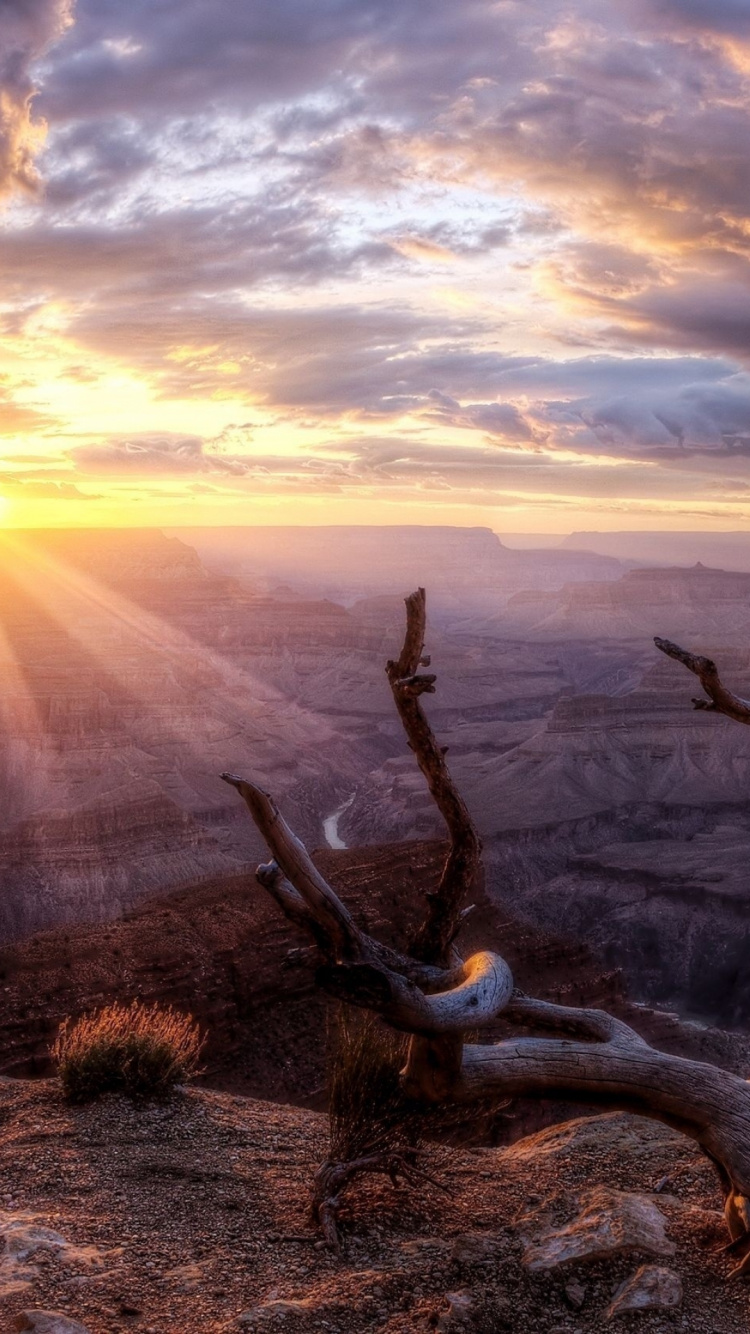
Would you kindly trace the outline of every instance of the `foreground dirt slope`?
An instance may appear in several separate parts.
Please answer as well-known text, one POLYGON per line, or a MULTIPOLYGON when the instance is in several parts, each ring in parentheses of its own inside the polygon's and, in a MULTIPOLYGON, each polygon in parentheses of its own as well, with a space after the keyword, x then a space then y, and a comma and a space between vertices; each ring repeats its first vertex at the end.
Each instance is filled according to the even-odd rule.
POLYGON ((0 1081, 0 1334, 10 1334, 21 1311, 44 1309, 62 1313, 92 1334, 210 1334, 247 1329, 336 1334, 416 1334, 433 1329, 480 1334, 596 1334, 607 1328, 725 1334, 749 1327, 750 1287, 725 1281, 733 1260, 717 1252, 724 1239, 714 1172, 689 1142, 661 1126, 613 1114, 554 1127, 505 1149, 437 1152, 433 1167, 449 1189, 416 1198, 384 1183, 354 1196, 345 1221, 346 1250, 340 1259, 322 1249, 305 1216, 310 1171, 325 1149, 326 1120, 318 1114, 198 1089, 179 1095, 169 1104, 139 1109, 116 1097, 80 1110, 64 1106, 54 1081, 0 1081), (524 1237, 539 1231, 545 1219, 563 1223, 579 1211, 579 1197, 601 1182, 625 1192, 643 1192, 666 1218, 666 1266, 683 1281, 683 1300, 678 1308, 607 1320, 613 1291, 644 1262, 638 1252, 533 1273, 523 1263, 524 1237), (449 1294, 459 1294, 466 1319, 450 1316, 449 1294))

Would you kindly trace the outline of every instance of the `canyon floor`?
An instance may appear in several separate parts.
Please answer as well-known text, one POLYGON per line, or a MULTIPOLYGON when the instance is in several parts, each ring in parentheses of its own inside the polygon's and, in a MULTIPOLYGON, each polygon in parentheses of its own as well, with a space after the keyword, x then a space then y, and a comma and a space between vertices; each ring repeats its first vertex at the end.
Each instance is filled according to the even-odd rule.
POLYGON ((56 1081, 0 1080, 0 1329, 84 1330, 89 1334, 218 1334, 244 1330, 400 1334, 437 1330, 446 1334, 596 1334, 605 1328, 723 1334, 747 1328, 750 1317, 750 1285, 727 1279, 733 1260, 720 1252, 724 1237, 720 1195, 712 1168, 690 1142, 661 1126, 625 1115, 608 1115, 559 1125, 504 1149, 437 1150, 431 1167, 446 1189, 414 1193, 371 1181, 351 1196, 343 1221, 344 1249, 341 1257, 324 1250, 307 1217, 310 1173, 326 1151, 326 1120, 320 1114, 204 1090, 183 1091, 164 1104, 138 1106, 115 1097, 78 1109, 63 1103, 56 1081), (595 1213, 657 1210, 665 1231, 661 1240, 631 1237, 617 1253, 545 1268, 528 1267, 540 1235, 593 1208, 595 1213), (669 1309, 608 1316, 613 1297, 645 1261, 682 1287, 682 1301, 669 1309), (58 1324, 43 1324, 33 1312, 57 1312, 58 1324))

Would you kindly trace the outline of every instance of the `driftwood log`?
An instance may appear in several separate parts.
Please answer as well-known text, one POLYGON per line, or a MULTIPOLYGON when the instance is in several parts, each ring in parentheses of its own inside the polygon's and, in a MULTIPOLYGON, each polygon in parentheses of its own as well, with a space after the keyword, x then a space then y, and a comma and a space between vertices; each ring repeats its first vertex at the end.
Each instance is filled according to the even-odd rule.
MULTIPOLYGON (((271 797, 253 782, 229 773, 222 775, 242 796, 273 857, 256 871, 258 881, 290 919, 307 930, 321 953, 317 983, 331 995, 375 1013, 394 1028, 410 1035, 408 1056, 402 1075, 405 1089, 418 1100, 473 1103, 518 1096, 549 1096, 636 1113, 658 1120, 691 1137, 714 1163, 722 1186, 731 1248, 742 1256, 733 1274, 750 1272, 750 1084, 730 1072, 652 1049, 630 1026, 602 1011, 564 1007, 527 997, 515 988, 510 968, 500 956, 488 949, 462 961, 454 945, 465 911, 462 904, 479 866, 480 842, 467 809, 456 790, 421 705, 421 695, 434 692, 435 675, 418 672, 424 666, 425 596, 422 589, 406 599, 407 621, 403 652, 385 668, 410 745, 448 827, 451 845, 438 890, 428 902, 425 921, 408 955, 388 948, 361 930, 284 820, 271 797), (508 1023, 511 1037, 488 1045, 463 1040, 500 1019, 508 1023)), ((741 722, 750 722, 750 705, 724 688, 712 661, 691 654, 666 640, 656 640, 658 647, 697 674, 709 698, 695 703, 741 722)), ((398 1171, 398 1164, 383 1164, 375 1170, 398 1171)), ((335 1225, 326 1234, 335 1241, 335 1225)))

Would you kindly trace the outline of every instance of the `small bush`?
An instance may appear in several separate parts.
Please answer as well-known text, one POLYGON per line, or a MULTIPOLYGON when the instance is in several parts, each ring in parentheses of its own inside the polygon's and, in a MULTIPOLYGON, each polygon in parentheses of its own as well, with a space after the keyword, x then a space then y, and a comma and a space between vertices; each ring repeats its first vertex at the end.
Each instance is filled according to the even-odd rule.
POLYGON ((203 1043, 198 1026, 193 1017, 165 1008, 135 1001, 128 1005, 115 1003, 95 1013, 62 1023, 51 1053, 57 1065, 65 1096, 71 1101, 82 1102, 112 1091, 123 1092, 134 1098, 162 1096, 197 1073, 203 1043))

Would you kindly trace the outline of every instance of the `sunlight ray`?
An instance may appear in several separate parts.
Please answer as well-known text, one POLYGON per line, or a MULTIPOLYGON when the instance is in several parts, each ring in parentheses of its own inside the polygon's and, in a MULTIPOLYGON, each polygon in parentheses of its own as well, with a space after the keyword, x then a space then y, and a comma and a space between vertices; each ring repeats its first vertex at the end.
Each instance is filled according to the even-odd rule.
POLYGON ((29 815, 41 794, 48 800, 51 789, 63 800, 68 789, 62 766, 56 766, 54 748, 42 706, 42 692, 38 680, 33 684, 8 631, 9 620, 19 610, 14 591, 5 580, 0 603, 0 784, 3 794, 2 822, 6 827, 29 815))
POLYGON ((122 693, 122 700, 148 704, 153 715, 163 703, 167 712, 165 739, 177 740, 206 767, 205 736, 197 739, 195 703, 185 704, 185 698, 201 691, 211 699, 203 721, 208 725, 209 715, 235 733, 242 733, 244 746, 267 739, 269 724, 278 711, 280 728, 289 735, 296 725, 304 727, 310 722, 307 712, 272 685, 196 640, 176 625, 137 604, 84 571, 11 531, 0 534, 0 548, 13 557, 13 576, 35 602, 59 624, 122 693))

